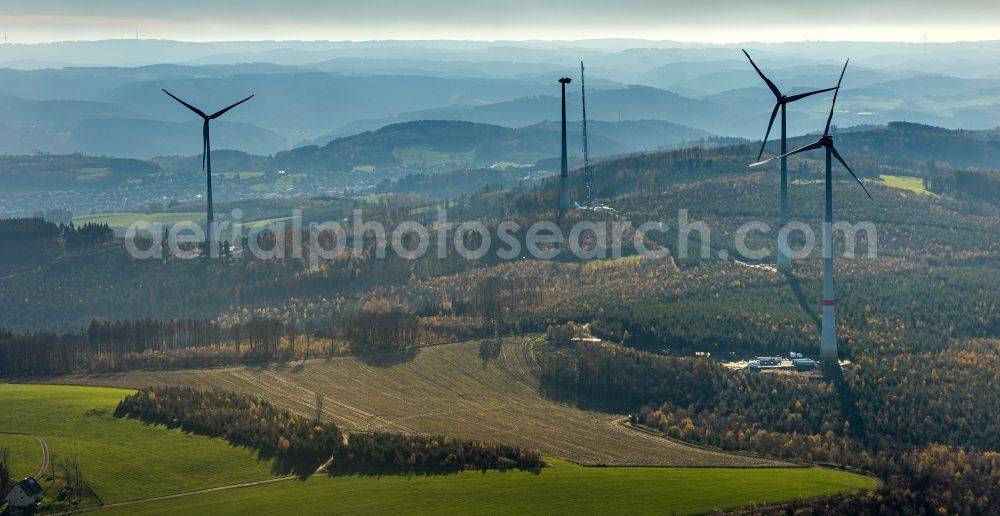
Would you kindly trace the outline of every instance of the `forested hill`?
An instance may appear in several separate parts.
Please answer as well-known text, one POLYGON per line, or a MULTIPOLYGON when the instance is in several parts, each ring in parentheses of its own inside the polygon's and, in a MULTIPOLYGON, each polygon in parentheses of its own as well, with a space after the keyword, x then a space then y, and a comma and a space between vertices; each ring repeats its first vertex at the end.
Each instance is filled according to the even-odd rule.
POLYGON ((903 122, 893 122, 885 126, 862 131, 846 131, 842 134, 834 134, 838 139, 838 147, 844 155, 861 155, 868 158, 884 160, 893 163, 911 161, 932 162, 940 166, 955 168, 970 167, 1000 169, 1000 134, 997 130, 983 131, 951 130, 933 126, 903 122))
MULTIPOLYGON (((309 145, 269 157, 224 150, 213 151, 213 171, 220 173, 253 170, 274 173, 280 170, 313 175, 362 173, 397 170, 387 177, 400 177, 408 173, 429 173, 485 167, 501 162, 533 164, 559 156, 559 124, 549 122, 518 129, 461 121, 420 121, 390 125, 378 130, 337 139, 323 146, 309 145)), ((840 151, 860 175, 894 174, 911 175, 932 175, 935 170, 967 168, 1000 170, 1000 131, 953 130, 904 122, 895 122, 882 126, 834 129, 840 151)), ((73 155, 39 155, 0 157, 0 176, 9 192, 32 190, 43 191, 98 188, 106 190, 137 183, 162 172, 172 177, 201 178, 201 156, 159 158, 149 161, 73 155)), ((756 156, 757 142, 733 147, 714 148, 728 140, 711 138, 708 133, 658 120, 614 122, 593 122, 590 128, 590 155, 596 158, 625 155, 597 165, 604 170, 636 166, 637 162, 655 163, 662 152, 653 150, 637 156, 636 151, 691 143, 713 147, 712 154, 746 155, 747 165, 756 156)), ((571 158, 578 159, 581 154, 581 128, 579 122, 568 125, 571 158)), ((816 134, 790 139, 790 149, 813 142, 816 134)), ((818 157, 805 155, 793 158, 793 168, 818 157)), ((772 156, 778 151, 778 142, 771 139, 764 156, 772 156)), ((176 195, 167 183, 161 195, 176 195)))
MULTIPOLYGON (((179 260, 129 262, 122 248, 79 249, 65 245, 66 237, 54 234, 38 246, 56 250, 55 263, 24 270, 14 260, 8 275, 0 277, 0 324, 19 332, 43 329, 75 330, 93 319, 217 317, 238 306, 252 309, 285 305, 293 300, 344 297, 350 307, 377 286, 396 284, 405 300, 414 293, 404 286, 412 277, 430 282, 435 276, 488 266, 491 262, 374 260, 369 256, 329 264, 319 276, 308 273, 302 260, 259 262, 243 259, 225 259, 206 266, 179 260)), ((914 150, 932 144, 937 131, 963 145, 981 150, 976 161, 985 167, 1000 162, 993 133, 936 130, 924 126, 898 125, 837 134, 839 148, 868 186, 877 202, 871 204, 843 172, 838 170, 838 201, 838 216, 850 220, 870 220, 878 223, 880 256, 920 264, 989 264, 996 254, 995 214, 1000 213, 1000 171, 952 168, 944 161, 931 164, 892 149, 914 150), (907 176, 902 184, 879 174, 907 176)), ((689 208, 692 217, 708 222, 714 234, 728 235, 748 220, 766 220, 774 214, 776 165, 751 170, 747 165, 756 158, 758 146, 750 143, 709 148, 689 148, 632 155, 595 164, 597 198, 615 208, 615 217, 633 221, 677 219, 677 208, 689 208)), ((496 170, 482 169, 455 176, 430 176, 396 183, 411 188, 376 200, 353 199, 347 206, 342 199, 261 199, 255 213, 262 218, 278 217, 299 205, 307 221, 343 220, 351 206, 365 207, 365 220, 383 219, 386 227, 405 219, 420 219, 442 204, 419 196, 461 183, 465 191, 453 193, 447 203, 450 220, 480 220, 493 225, 499 216, 523 220, 550 217, 556 202, 555 180, 540 186, 513 178, 497 189, 496 170), (473 183, 478 180, 494 187, 476 190, 473 183)), ((822 210, 821 153, 808 153, 791 159, 793 173, 792 216, 808 221, 822 210)), ((662 338, 666 327, 658 316, 636 323, 636 316, 605 311, 601 323, 610 335, 623 331, 650 343, 662 338)), ((747 329, 737 341, 748 346, 775 340, 771 333, 747 329)), ((419 299, 403 303, 413 310, 437 313, 441 299, 419 299)), ((712 257, 720 250, 739 257, 730 237, 713 241, 712 257)), ((585 195, 580 171, 571 173, 572 200, 585 195)), ((683 337, 690 343, 716 342, 725 335, 683 337)), ((539 329, 547 306, 536 306, 535 322, 524 326, 539 329)), ((797 332, 787 337, 800 348, 814 344, 797 332)), ((667 233, 659 243, 676 250, 675 235, 667 233)), ((646 299, 641 314, 653 304, 646 299)), ((531 277, 528 283, 551 279, 531 277)), ((569 311, 590 310, 581 305, 569 311)), ((679 262, 682 267, 701 264, 679 262)))
MULTIPOLYGON (((547 122, 516 129, 494 125, 462 121, 442 120, 423 120, 389 125, 383 128, 333 140, 323 146, 311 145, 276 154, 272 166, 296 172, 350 171, 358 167, 456 168, 461 166, 488 165, 499 162, 532 164, 540 160, 557 156, 560 152, 560 124, 547 122)), ((595 157, 633 152, 698 140, 712 136, 706 132, 658 120, 614 122, 594 122, 589 128, 590 153, 595 157)), ((580 154, 582 132, 580 122, 568 124, 568 143, 573 154, 580 154)))
POLYGON ((130 159, 85 156, 80 154, 64 155, 52 155, 40 154, 31 156, 0 156, 0 181, 3 185, 3 190, 0 195, 28 190, 67 190, 81 188, 97 188, 108 189, 127 184, 130 179, 161 173, 160 166, 152 162, 130 159))
MULTIPOLYGON (((831 132, 837 143, 837 148, 854 169, 863 159, 868 168, 893 166, 918 167, 911 172, 922 172, 926 167, 942 169, 969 168, 1000 169, 1000 133, 996 130, 980 131, 947 129, 928 125, 905 122, 892 122, 884 126, 862 126, 847 128, 832 127, 831 132)), ((816 133, 788 139, 788 149, 792 150, 816 141, 820 135, 816 133)), ((773 133, 765 150, 763 158, 773 157, 779 152, 779 141, 773 133)), ((802 158, 821 158, 822 154, 804 154, 790 159, 790 163, 802 158)), ((759 148, 759 140, 754 149, 754 159, 759 148)))
MULTIPOLYGON (((944 177, 957 170, 972 169, 989 175, 994 171, 1000 171, 1000 130, 983 131, 953 130, 932 126, 903 122, 894 122, 884 126, 861 127, 831 130, 839 151, 859 176, 877 177, 881 174, 894 174, 926 178, 932 182, 936 177, 944 177)), ((594 166, 600 174, 615 174, 622 170, 663 168, 664 158, 674 159, 678 152, 690 154, 690 149, 643 153, 600 162, 594 166)), ((758 170, 777 170, 778 160, 754 169, 748 167, 756 158, 761 144, 758 142, 710 147, 700 151, 701 155, 719 158, 732 158, 745 164, 744 172, 758 170)), ((819 171, 822 166, 823 154, 818 152, 805 153, 789 158, 789 165, 792 171, 819 171)), ((820 137, 817 133, 788 139, 789 151, 812 143, 820 137)), ((762 158, 774 157, 778 153, 779 143, 771 136, 762 158)), ((705 177, 693 169, 688 178, 695 180, 705 177)), ((726 173, 737 172, 731 168, 725 168, 726 173)))
MULTIPOLYGON (((349 171, 356 167, 371 167, 378 168, 408 166, 457 166, 507 161, 532 164, 540 158, 558 154, 558 139, 544 138, 539 134, 499 126, 466 122, 436 120, 409 122, 387 126, 378 130, 333 140, 324 146, 308 146, 277 154, 273 161, 274 165, 295 172, 349 171)), ((629 150, 626 146, 605 141, 598 144, 613 152, 623 152, 629 150)))

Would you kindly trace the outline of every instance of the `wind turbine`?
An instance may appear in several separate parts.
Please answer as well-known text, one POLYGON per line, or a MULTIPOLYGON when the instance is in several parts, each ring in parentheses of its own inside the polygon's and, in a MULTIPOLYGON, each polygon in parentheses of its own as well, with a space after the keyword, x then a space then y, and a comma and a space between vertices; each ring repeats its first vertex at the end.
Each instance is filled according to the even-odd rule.
MULTIPOLYGON (((835 93, 823 136, 815 142, 779 156, 781 158, 808 151, 824 148, 826 161, 825 182, 825 216, 823 230, 824 287, 820 358, 827 361, 834 361, 838 359, 836 332, 833 266, 832 224, 833 212, 832 189, 832 158, 836 158, 856 180, 871 200, 872 198, 866 187, 843 159, 833 144, 833 138, 829 133, 836 100, 847 63, 845 63, 835 93)), ((758 166, 778 158, 771 158, 764 161, 755 163, 750 166, 758 166)))
MULTIPOLYGON (((789 96, 784 95, 771 80, 766 77, 745 50, 743 50, 750 63, 774 95, 776 100, 757 159, 759 162, 779 109, 781 110, 781 132, 780 191, 779 220, 780 228, 785 228, 788 223, 788 180, 787 161, 785 156, 787 152, 786 141, 786 106, 790 103, 813 95, 830 91, 836 88, 827 88, 789 96)), ((780 244, 780 232, 779 234, 778 257, 777 261, 778 269, 782 271, 790 271, 790 259, 785 250, 780 244)))
POLYGON ((210 150, 210 121, 219 117, 236 106, 245 102, 255 95, 252 95, 210 115, 205 114, 204 112, 163 89, 162 91, 198 115, 203 119, 203 170, 205 170, 207 175, 207 214, 206 218, 207 224, 207 243, 206 255, 209 255, 214 248, 213 243, 213 226, 214 218, 210 150))

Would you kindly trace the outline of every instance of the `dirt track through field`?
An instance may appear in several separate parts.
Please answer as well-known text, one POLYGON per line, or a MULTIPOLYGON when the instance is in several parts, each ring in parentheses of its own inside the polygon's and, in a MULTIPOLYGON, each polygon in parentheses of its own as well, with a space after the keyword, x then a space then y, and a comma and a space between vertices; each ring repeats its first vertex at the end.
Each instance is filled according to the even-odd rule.
POLYGON ((49 469, 51 462, 51 454, 47 443, 44 438, 38 435, 16 432, 0 432, 0 434, 13 435, 24 435, 34 437, 39 444, 42 454, 42 460, 41 465, 38 471, 34 476, 37 480, 43 478, 45 471, 49 469))
POLYGON ((193 491, 184 492, 167 495, 113 503, 75 509, 72 513, 78 513, 95 511, 105 509, 129 506, 151 502, 166 500, 227 490, 252 487, 296 479, 300 477, 292 475, 258 481, 227 485, 193 491))
POLYGON ((324 395, 324 414, 345 429, 445 435, 501 442, 540 449, 544 454, 587 464, 689 466, 786 466, 790 464, 695 448, 626 428, 618 423, 624 416, 581 409, 549 400, 539 394, 539 366, 533 356, 531 339, 505 340, 499 356, 485 363, 480 357, 478 342, 457 343, 423 348, 414 360, 383 367, 352 357, 321 359, 263 367, 234 367, 219 369, 67 376, 55 379, 56 383, 112 386, 136 388, 153 385, 174 385, 231 390, 257 395, 302 414, 314 415, 317 390, 324 395))

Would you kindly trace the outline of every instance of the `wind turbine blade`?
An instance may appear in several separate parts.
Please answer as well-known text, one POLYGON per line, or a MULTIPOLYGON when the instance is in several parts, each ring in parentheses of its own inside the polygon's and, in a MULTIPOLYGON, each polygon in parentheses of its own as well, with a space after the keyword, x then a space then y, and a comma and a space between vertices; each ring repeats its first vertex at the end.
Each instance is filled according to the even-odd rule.
POLYGON ((799 148, 782 155, 770 158, 767 160, 761 161, 750 165, 750 167, 754 167, 765 164, 771 161, 778 159, 782 157, 786 157, 803 152, 820 148, 824 145, 819 141, 818 141, 813 143, 799 148))
POLYGON ((870 193, 858 177, 848 165, 838 152, 835 147, 831 145, 830 149, 833 155, 848 171, 852 175, 868 196, 872 201, 873 199, 870 193))
POLYGON ((162 88, 162 91, 183 105, 203 118, 207 118, 207 115, 199 109, 189 104, 172 94, 168 91, 162 88))
POLYGON ((215 113, 208 117, 209 119, 213 119, 217 118, 229 110, 251 99, 255 95, 250 95, 250 96, 223 109, 215 113))
POLYGON ((836 90, 836 87, 830 87, 832 88, 827 88, 799 94, 794 95, 787 98, 785 102, 793 102, 813 95, 830 91, 836 90))
POLYGON ((757 161, 759 162, 762 155, 764 149, 768 140, 769 134, 779 109, 781 105, 780 101, 779 103, 776 103, 771 115, 770 119, 758 156, 757 161))
POLYGON ((829 131, 836 101, 844 74, 846 70, 847 65, 849 62, 849 58, 845 63, 843 68, 835 90, 835 94, 832 101, 831 108, 825 128, 824 135, 829 135, 829 131))
POLYGON ((765 76, 745 50, 741 49, 759 75, 765 82, 776 98, 780 99, 782 95, 780 91, 772 81, 765 76))

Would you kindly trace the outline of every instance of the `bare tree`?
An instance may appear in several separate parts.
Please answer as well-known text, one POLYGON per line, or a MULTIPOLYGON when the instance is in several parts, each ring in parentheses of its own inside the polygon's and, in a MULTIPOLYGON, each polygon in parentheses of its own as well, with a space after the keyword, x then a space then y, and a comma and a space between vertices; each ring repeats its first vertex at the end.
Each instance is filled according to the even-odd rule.
POLYGON ((316 423, 321 422, 323 418, 324 404, 324 396, 321 392, 317 391, 315 393, 315 409, 316 423))
POLYGON ((309 358, 309 353, 311 344, 311 340, 316 330, 316 322, 312 319, 308 319, 305 323, 304 333, 305 341, 305 349, 303 357, 303 362, 309 358))
POLYGON ((288 355, 290 358, 294 358, 296 351, 296 342, 298 335, 298 326, 296 321, 289 321, 285 326, 286 336, 288 344, 288 355))
POLYGON ((10 452, 9 448, 4 446, 5 447, 0 447, 0 494, 6 494, 12 485, 11 480, 11 475, 9 467, 9 462, 10 452))
POLYGON ((75 480, 75 485, 76 493, 78 497, 82 497, 85 487, 85 483, 83 475, 78 461, 74 457, 73 462, 73 473, 75 480))
POLYGON ((72 460, 68 459, 60 459, 55 467, 58 467, 59 475, 63 480, 66 486, 71 488, 75 488, 75 480, 74 473, 75 468, 72 460))

